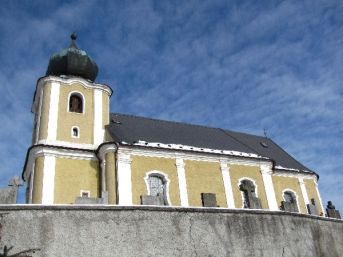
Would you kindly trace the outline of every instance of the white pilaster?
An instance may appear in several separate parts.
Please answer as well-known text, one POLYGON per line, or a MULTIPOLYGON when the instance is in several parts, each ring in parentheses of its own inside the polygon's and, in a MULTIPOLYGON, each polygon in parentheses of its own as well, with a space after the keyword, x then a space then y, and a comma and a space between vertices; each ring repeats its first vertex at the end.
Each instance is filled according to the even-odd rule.
POLYGON ((279 210, 275 194, 275 192, 272 180, 272 173, 271 166, 269 165, 261 165, 261 172, 265 189, 266 194, 269 208, 271 210, 279 210))
POLYGON ((179 189, 181 205, 182 206, 186 207, 189 206, 188 197, 187 186, 185 172, 185 165, 183 159, 179 158, 176 159, 176 163, 178 178, 179 189))
MULTIPOLYGON (((315 186, 316 190, 320 203, 319 202, 320 206, 320 207, 324 216, 325 212, 321 197, 321 196, 318 189, 318 184, 319 183, 315 182, 315 186)), ((317 202, 316 204, 318 204, 317 202)))
POLYGON ((96 145, 100 145, 103 141, 104 137, 103 120, 102 121, 103 114, 103 110, 102 91, 99 89, 94 89, 94 127, 93 131, 94 137, 94 144, 96 145))
POLYGON ((44 159, 43 178, 42 199, 42 204, 53 204, 54 202, 54 188, 55 170, 56 158, 53 156, 45 156, 44 159))
POLYGON ((118 191, 119 205, 132 205, 132 192, 131 171, 131 163, 130 156, 126 154, 120 153, 118 155, 118 163, 117 167, 118 169, 117 174, 118 178, 118 191))
POLYGON ((226 198, 226 200, 228 208, 235 208, 233 193, 232 188, 231 179, 230 175, 229 168, 226 161, 221 161, 220 164, 222 175, 222 176, 224 187, 226 198))
POLYGON ((49 109, 48 122, 48 127, 47 140, 56 140, 57 132, 58 114, 59 96, 60 88, 60 84, 56 82, 52 82, 51 84, 50 101, 49 109))
POLYGON ((302 177, 299 177, 299 179, 298 177, 299 183, 303 197, 305 204, 306 208, 307 208, 307 204, 311 203, 309 202, 309 198, 307 193, 305 183, 302 177))

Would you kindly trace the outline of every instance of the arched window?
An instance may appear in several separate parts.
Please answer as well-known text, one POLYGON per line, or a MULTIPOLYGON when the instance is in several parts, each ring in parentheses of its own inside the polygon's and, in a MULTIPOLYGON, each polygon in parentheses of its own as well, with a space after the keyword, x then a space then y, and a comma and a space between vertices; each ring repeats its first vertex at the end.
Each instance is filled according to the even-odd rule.
POLYGON ((285 191, 283 193, 284 202, 283 200, 281 208, 286 211, 295 212, 299 212, 298 206, 297 203, 297 199, 295 193, 289 190, 285 191))
POLYGON ((166 186, 167 182, 164 176, 160 174, 150 174, 148 177, 148 179, 149 195, 154 196, 160 197, 164 205, 168 205, 167 194, 167 190, 166 186))
POLYGON ((83 113, 83 99, 81 95, 76 93, 74 93, 70 95, 69 102, 69 112, 83 113))
POLYGON ((294 203, 296 203, 296 198, 293 192, 289 191, 285 191, 287 192, 284 192, 284 198, 285 202, 294 203))
POLYGON ((242 192, 243 196, 243 207, 246 208, 252 208, 252 202, 253 198, 256 198, 255 186, 253 182, 250 180, 245 179, 243 180, 242 180, 239 186, 239 187, 242 192))

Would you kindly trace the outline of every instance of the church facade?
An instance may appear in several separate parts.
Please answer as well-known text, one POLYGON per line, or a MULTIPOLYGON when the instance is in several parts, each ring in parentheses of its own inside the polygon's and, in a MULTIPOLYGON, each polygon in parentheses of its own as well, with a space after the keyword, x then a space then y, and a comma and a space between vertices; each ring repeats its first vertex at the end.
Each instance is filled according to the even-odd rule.
POLYGON ((113 92, 109 86, 95 82, 98 69, 94 61, 75 45, 76 38, 73 34, 70 47, 51 57, 46 76, 38 80, 32 106, 34 121, 32 145, 28 150, 22 176, 27 183, 26 203, 47 205, 54 204, 76 204, 88 200, 95 203, 115 205, 153 205, 193 207, 249 208, 253 209, 280 210, 318 215, 323 215, 324 211, 318 188, 318 175, 297 161, 269 138, 241 133, 222 129, 146 118, 110 112, 110 98, 113 92))

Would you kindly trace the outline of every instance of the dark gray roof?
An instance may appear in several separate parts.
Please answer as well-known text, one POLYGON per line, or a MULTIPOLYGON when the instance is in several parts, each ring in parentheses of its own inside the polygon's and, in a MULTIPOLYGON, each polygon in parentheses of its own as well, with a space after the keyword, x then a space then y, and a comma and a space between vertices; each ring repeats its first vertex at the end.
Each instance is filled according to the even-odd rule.
POLYGON ((312 171, 297 161, 269 138, 231 131, 217 128, 160 120, 116 113, 110 114, 110 124, 107 128, 114 141, 121 144, 124 142, 128 144, 133 144, 142 141, 154 143, 173 144, 177 144, 191 146, 201 148, 207 148, 219 150, 234 151, 256 154, 270 159, 274 161, 276 166, 304 171, 312 171))

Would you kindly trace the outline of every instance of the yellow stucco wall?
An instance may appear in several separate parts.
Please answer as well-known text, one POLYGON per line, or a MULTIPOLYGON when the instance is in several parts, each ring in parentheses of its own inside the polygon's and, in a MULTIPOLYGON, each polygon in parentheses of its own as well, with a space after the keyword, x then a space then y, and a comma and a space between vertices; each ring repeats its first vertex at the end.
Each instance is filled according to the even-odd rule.
POLYGON ((314 198, 316 205, 316 209, 317 207, 318 214, 320 214, 324 211, 321 208, 320 203, 319 196, 316 189, 316 185, 314 180, 312 179, 304 179, 306 189, 310 203, 311 203, 311 199, 314 198))
POLYGON ((272 176, 272 181, 273 181, 276 198, 279 207, 280 205, 281 207, 281 201, 283 201, 283 195, 282 191, 286 189, 290 189, 296 193, 299 207, 300 208, 299 212, 307 214, 303 197, 299 183, 298 179, 293 177, 277 176, 273 175, 275 176, 272 176))
POLYGON ((42 202, 42 197, 43 181, 44 161, 44 157, 37 157, 35 161, 34 174, 33 182, 32 201, 33 204, 41 204, 42 202))
POLYGON ((80 190, 90 191, 90 197, 99 197, 99 168, 98 161, 88 160, 81 160, 62 158, 56 158, 55 182, 54 201, 55 204, 68 204, 75 203, 76 197, 80 196, 80 190))
POLYGON ((109 124, 109 95, 107 93, 103 92, 102 94, 103 114, 103 126, 105 126, 109 124))
POLYGON ((70 85, 61 83, 60 90, 58 117, 57 136, 57 140, 79 143, 93 144, 93 125, 94 115, 93 106, 94 108, 93 100, 93 96, 94 92, 92 89, 83 87, 80 83, 75 83, 70 85), (84 112, 82 113, 69 112, 69 94, 75 91, 81 93, 84 97, 84 112), (73 138, 71 135, 71 130, 73 126, 79 127, 80 138, 73 138))
POLYGON ((116 204, 116 198, 117 200, 116 194, 117 190, 116 185, 116 175, 115 171, 116 167, 115 160, 115 154, 112 152, 110 152, 106 154, 105 159, 106 164, 105 169, 106 175, 105 173, 106 179, 106 188, 108 192, 108 198, 109 204, 116 204))
POLYGON ((47 84, 43 85, 42 103, 42 107, 40 121, 39 136, 39 140, 46 139, 47 137, 48 123, 49 111, 50 103, 51 83, 45 83, 47 84))
POLYGON ((160 171, 166 174, 170 182, 169 189, 170 205, 176 206, 180 206, 180 199, 178 181, 177 172, 175 163, 175 159, 138 156, 132 155, 131 158, 131 170, 132 190, 133 204, 140 205, 140 196, 148 193, 146 184, 144 178, 147 172, 154 171, 160 171))
POLYGON ((257 197, 261 200, 262 208, 265 209, 269 209, 265 190, 262 176, 260 170, 259 166, 240 165, 232 164, 230 166, 230 172, 231 182, 233 193, 236 208, 243 208, 243 201, 242 194, 239 188, 239 183, 240 179, 245 178, 255 181, 256 185, 257 197))
POLYGON ((189 204, 189 206, 202 206, 201 193, 215 193, 217 201, 218 206, 223 207, 227 207, 225 194, 221 171, 219 163, 213 162, 197 161, 185 160, 185 171, 189 204))

